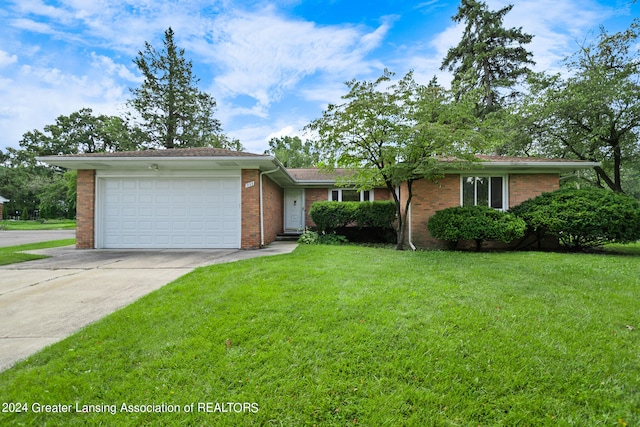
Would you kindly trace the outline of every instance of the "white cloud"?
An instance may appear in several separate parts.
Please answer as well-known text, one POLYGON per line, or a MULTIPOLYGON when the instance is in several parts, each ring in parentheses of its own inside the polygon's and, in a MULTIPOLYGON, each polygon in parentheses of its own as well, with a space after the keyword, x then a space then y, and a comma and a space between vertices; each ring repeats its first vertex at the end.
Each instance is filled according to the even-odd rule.
POLYGON ((0 50, 0 67, 2 67, 10 65, 17 62, 18 58, 16 54, 12 55, 2 50, 0 50))
POLYGON ((110 76, 116 76, 130 82, 140 83, 144 81, 144 78, 140 76, 136 76, 132 71, 122 64, 116 64, 112 58, 103 55, 99 55, 92 51, 91 55, 92 61, 92 65, 106 74, 110 76))
POLYGON ((274 138, 279 138, 287 136, 293 137, 296 136, 300 136, 300 132, 295 130, 293 126, 290 126, 290 125, 271 133, 267 135, 266 140, 269 141, 274 138))
POLYGON ((365 59, 365 55, 379 44, 389 27, 385 22, 377 29, 370 33, 363 28, 345 25, 341 26, 323 27, 307 21, 285 19, 275 14, 272 9, 268 8, 258 13, 237 13, 220 17, 213 22, 210 33, 213 40, 212 56, 223 71, 215 80, 223 96, 248 95, 256 99, 260 105, 267 106, 281 98, 284 92, 290 90, 304 78, 320 71, 338 75, 361 73, 371 66, 365 59))
POLYGON ((21 19, 16 19, 11 22, 12 26, 16 28, 42 34, 54 34, 57 32, 52 29, 50 25, 40 22, 29 19, 23 18, 19 18, 21 19))

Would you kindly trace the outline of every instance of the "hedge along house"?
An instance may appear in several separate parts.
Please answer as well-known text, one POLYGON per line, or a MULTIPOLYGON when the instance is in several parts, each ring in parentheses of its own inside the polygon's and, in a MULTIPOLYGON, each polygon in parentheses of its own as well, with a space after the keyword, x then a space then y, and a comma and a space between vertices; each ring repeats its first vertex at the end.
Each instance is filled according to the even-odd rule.
MULTIPOLYGON (((381 188, 365 191, 337 187, 335 177, 317 169, 286 169, 275 157, 213 148, 188 148, 129 152, 97 153, 39 157, 39 161, 78 171, 76 247, 80 249, 104 248, 109 249, 226 248, 256 249, 273 242, 279 233, 297 233, 314 224, 308 214, 312 203, 319 200, 348 201, 364 201, 387 200, 393 198, 388 190, 381 188)), ((413 184, 413 197, 408 220, 408 242, 418 247, 430 247, 440 244, 428 235, 425 223, 435 211, 453 206, 486 203, 498 209, 506 209, 534 196, 559 188, 559 173, 598 165, 588 162, 525 158, 478 156, 485 161, 466 171, 451 170, 437 184, 423 179, 413 184)), ((406 185, 397 189, 401 199, 406 192, 406 185)))

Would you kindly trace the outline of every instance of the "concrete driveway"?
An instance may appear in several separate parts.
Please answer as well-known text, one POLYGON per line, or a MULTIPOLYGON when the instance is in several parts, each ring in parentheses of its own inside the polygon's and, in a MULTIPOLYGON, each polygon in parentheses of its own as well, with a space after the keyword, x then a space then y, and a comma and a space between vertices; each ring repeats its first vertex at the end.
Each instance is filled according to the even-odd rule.
POLYGON ((260 250, 77 250, 73 247, 54 248, 32 252, 51 256, 51 258, 0 267, 0 372, 18 361, 68 336, 85 326, 157 289, 200 266, 291 252, 298 244, 287 242, 275 242, 260 250))

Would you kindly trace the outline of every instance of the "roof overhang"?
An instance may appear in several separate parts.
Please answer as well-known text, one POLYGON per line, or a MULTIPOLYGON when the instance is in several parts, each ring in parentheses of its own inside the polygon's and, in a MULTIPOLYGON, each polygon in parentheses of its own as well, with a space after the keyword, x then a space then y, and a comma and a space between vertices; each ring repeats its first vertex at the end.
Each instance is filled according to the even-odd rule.
MULTIPOLYGON (((295 174, 290 173, 276 157, 267 155, 244 155, 240 153, 234 155, 188 156, 172 156, 156 151, 146 155, 139 152, 132 156, 124 156, 120 153, 113 155, 102 153, 94 155, 64 155, 35 157, 39 161, 71 170, 128 171, 155 170, 159 171, 202 170, 221 170, 256 169, 267 175, 282 188, 297 187, 323 187, 334 186, 338 177, 345 173, 327 173, 295 177, 295 174)), ((535 159, 519 158, 515 160, 502 159, 498 161, 487 159, 472 163, 462 169, 457 165, 445 170, 445 174, 456 174, 475 173, 488 174, 493 173, 508 174, 563 173, 600 166, 599 162, 535 159)))
POLYGON ((473 171, 475 172, 490 173, 526 174, 539 173, 563 173, 587 169, 600 166, 600 162, 576 161, 483 161, 471 163, 468 168, 460 169, 459 168, 447 170, 446 173, 465 173, 473 171))
POLYGON ((48 156, 36 157, 36 160, 52 165, 73 170, 87 170, 108 171, 112 170, 125 171, 148 170, 166 171, 189 170, 223 170, 256 169, 267 174, 281 186, 288 186, 293 185, 295 181, 280 162, 273 156, 195 156, 191 157, 179 156, 174 157, 168 156, 138 156, 132 157, 112 156, 70 156, 60 155, 58 156, 48 156))

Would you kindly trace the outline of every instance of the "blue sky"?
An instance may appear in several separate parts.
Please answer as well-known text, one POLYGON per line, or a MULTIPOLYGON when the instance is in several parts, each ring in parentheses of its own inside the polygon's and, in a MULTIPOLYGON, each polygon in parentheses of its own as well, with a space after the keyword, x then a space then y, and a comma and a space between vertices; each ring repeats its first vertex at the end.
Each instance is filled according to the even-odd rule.
MULTIPOLYGON (((460 2, 451 0, 404 1, 400 0, 285 0, 279 1, 182 0, 0 0, 0 123, 0 150, 18 146, 23 133, 53 123, 55 118, 89 106, 95 113, 121 114, 132 89, 142 82, 132 59, 147 41, 160 49, 164 32, 171 25, 178 44, 192 61, 194 73, 200 78, 200 89, 213 95, 218 104, 216 114, 228 136, 240 139, 247 151, 262 153, 272 136, 302 135, 301 129, 312 120, 321 116, 328 103, 336 103, 345 92, 344 82, 353 79, 375 79, 386 67, 401 76, 413 68, 418 82, 427 83, 435 74, 441 83, 448 84, 451 76, 438 69, 448 49, 458 43, 462 29, 451 21, 460 2)), ((510 3, 516 5, 506 18, 505 25, 519 27, 536 36, 528 48, 533 52, 537 71, 560 72, 562 59, 577 50, 579 45, 597 35, 602 24, 610 33, 625 29, 640 12, 640 3, 626 0, 486 0, 493 11, 510 3)))

